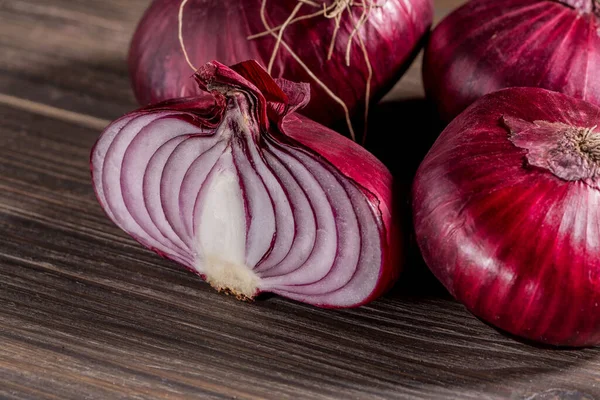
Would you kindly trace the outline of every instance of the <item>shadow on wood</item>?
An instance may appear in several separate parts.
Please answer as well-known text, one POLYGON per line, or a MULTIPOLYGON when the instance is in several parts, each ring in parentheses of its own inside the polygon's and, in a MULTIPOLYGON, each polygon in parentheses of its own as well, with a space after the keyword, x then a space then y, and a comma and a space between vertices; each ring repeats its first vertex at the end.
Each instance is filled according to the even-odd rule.
POLYGON ((393 297, 407 295, 416 296, 449 298, 450 296, 429 270, 423 261, 415 241, 410 204, 410 190, 415 173, 420 163, 441 131, 443 126, 430 106, 422 97, 381 103, 373 108, 369 128, 368 139, 366 147, 389 168, 395 179, 395 192, 397 208, 403 222, 406 239, 406 262, 404 270, 397 284, 387 296, 393 297))

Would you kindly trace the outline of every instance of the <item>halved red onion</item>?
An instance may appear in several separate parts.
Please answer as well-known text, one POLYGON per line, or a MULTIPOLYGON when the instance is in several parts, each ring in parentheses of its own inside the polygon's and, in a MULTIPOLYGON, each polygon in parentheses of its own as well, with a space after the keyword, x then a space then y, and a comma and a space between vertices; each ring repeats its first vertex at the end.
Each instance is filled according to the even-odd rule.
POLYGON ((444 19, 433 31, 424 53, 423 74, 424 84, 427 95, 437 107, 442 118, 447 121, 451 120, 479 97, 500 89, 510 87, 539 87, 563 93, 600 105, 600 2, 595 0, 473 0, 467 2, 444 19))
POLYGON ((391 286, 399 274, 402 243, 392 213, 392 177, 384 166, 363 148, 338 134, 293 112, 309 101, 309 85, 273 79, 253 60, 229 68, 217 62, 208 63, 197 71, 195 78, 202 89, 211 92, 198 97, 170 101, 134 111, 111 124, 102 134, 92 152, 92 176, 98 200, 113 221, 143 245, 179 263, 201 276, 216 288, 248 300, 261 292, 271 292, 321 307, 347 307, 358 306, 376 298, 391 286))
POLYGON ((414 184, 412 203, 417 240, 427 265, 453 295, 477 316, 502 329, 525 338, 555 345, 582 346, 600 344, 600 128, 600 108, 584 101, 540 88, 511 88, 484 96, 451 122, 438 139, 419 168, 414 184))

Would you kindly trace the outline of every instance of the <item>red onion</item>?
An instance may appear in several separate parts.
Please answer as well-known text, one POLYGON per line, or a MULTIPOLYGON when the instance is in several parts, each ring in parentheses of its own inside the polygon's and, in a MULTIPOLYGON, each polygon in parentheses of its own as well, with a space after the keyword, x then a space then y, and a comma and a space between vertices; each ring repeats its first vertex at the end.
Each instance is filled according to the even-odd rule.
POLYGON ((289 298, 323 307, 349 307, 361 305, 377 297, 390 287, 399 274, 401 245, 392 217, 392 179, 388 170, 373 156, 354 142, 294 112, 309 101, 309 86, 280 79, 275 81, 256 62, 250 61, 229 68, 217 62, 207 63, 194 76, 202 89, 210 92, 197 97, 169 101, 129 113, 106 128, 92 152, 92 176, 98 200, 113 221, 143 245, 183 265, 218 289, 248 300, 261 292, 273 292, 289 298))
POLYGON ((517 86, 540 87, 564 93, 600 105, 600 2, 596 0, 502 0, 472 0, 456 10, 442 21, 434 30, 425 51, 423 70, 424 85, 427 95, 437 107, 442 119, 449 121, 482 95, 504 88, 517 86))
POLYGON ((228 66, 249 59, 256 59, 265 67, 269 66, 274 51, 277 55, 268 71, 273 75, 298 82, 311 82, 311 103, 300 112, 312 119, 329 126, 344 121, 347 115, 355 115, 366 108, 365 99, 378 100, 396 82, 415 56, 432 21, 433 9, 431 0, 317 0, 310 1, 287 0, 189 0, 186 4, 179 0, 155 0, 146 12, 134 35, 129 55, 129 66, 135 94, 141 105, 168 99, 199 94, 200 90, 190 78, 193 71, 188 64, 178 36, 179 14, 181 9, 181 41, 192 65, 201 65, 214 59, 228 66), (272 28, 283 25, 289 18, 315 14, 312 18, 295 20, 284 29, 282 40, 275 51, 275 46, 280 30, 253 39, 249 37, 266 31, 267 25, 272 28), (260 15, 263 10, 265 15, 265 23, 260 15), (336 101, 327 90, 336 96, 336 101), (317 84, 316 77, 323 85, 317 84))
POLYGON ((412 203, 417 240, 427 265, 448 290, 473 313, 497 327, 524 338, 555 345, 581 346, 600 344, 600 128, 600 108, 584 101, 540 88, 509 88, 484 96, 451 122, 438 139, 420 166, 414 182, 412 203))

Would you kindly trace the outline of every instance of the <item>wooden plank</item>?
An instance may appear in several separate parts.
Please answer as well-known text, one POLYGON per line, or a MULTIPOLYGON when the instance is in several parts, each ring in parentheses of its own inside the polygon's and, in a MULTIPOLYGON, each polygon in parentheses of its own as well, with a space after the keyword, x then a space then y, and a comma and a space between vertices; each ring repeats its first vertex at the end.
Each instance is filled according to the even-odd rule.
POLYGON ((66 0, 58 1, 20 0, 0 2, 0 89, 0 93, 17 96, 34 101, 105 119, 113 119, 137 106, 132 94, 127 73, 126 57, 130 39, 137 22, 149 2, 145 0, 115 1, 76 1, 66 0))

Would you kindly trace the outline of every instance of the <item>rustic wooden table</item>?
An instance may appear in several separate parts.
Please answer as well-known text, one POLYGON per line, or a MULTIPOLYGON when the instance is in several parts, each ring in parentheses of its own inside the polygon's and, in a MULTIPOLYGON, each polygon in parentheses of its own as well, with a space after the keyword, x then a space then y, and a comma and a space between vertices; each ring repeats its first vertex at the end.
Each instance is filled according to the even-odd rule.
MULTIPOLYGON (((0 10, 0 399, 263 399, 587 399, 600 398, 600 354, 598 350, 558 350, 535 347, 507 337, 470 315, 435 283, 422 264, 414 261, 399 286, 380 300, 357 310, 326 311, 275 297, 249 304, 218 294, 189 273, 143 249, 108 221, 96 202, 90 183, 87 155, 104 124, 136 106, 128 82, 125 59, 129 38, 148 0, 2 0, 0 10)), ((383 127, 397 128, 399 133, 419 137, 432 127, 423 104, 418 61, 388 97, 378 112, 383 127)), ((460 1, 438 0, 436 21, 460 1)), ((381 158, 409 158, 408 154, 386 155, 381 158)), ((411 168, 395 167, 399 176, 411 168)))

